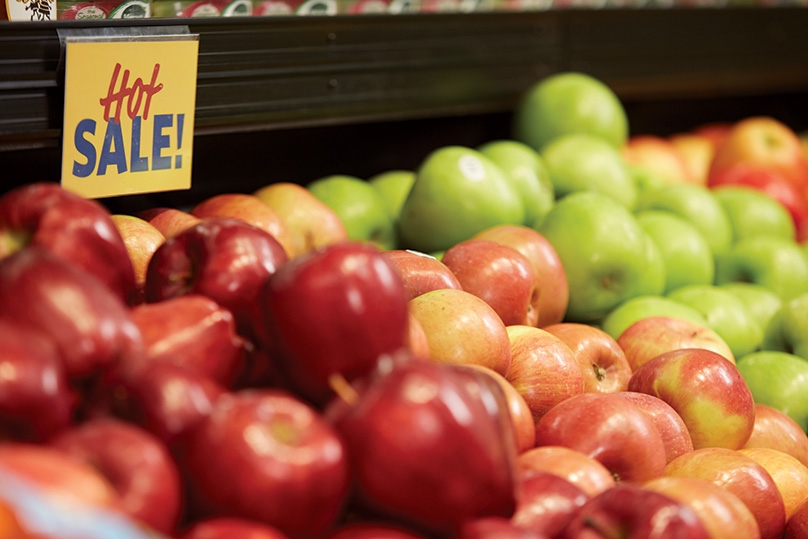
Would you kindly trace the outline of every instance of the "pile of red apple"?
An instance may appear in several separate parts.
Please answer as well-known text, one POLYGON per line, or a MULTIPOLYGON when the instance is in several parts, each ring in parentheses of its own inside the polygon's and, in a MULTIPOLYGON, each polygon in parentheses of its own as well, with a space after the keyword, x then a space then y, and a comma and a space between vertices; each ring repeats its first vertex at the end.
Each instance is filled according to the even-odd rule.
MULTIPOLYGON (((31 183, 0 196, 0 538, 175 539, 474 539, 673 538, 792 539, 808 537, 808 436, 786 408, 757 403, 726 341, 705 325, 673 315, 645 317, 614 336, 598 325, 567 319, 571 281, 556 248, 537 228, 512 222, 489 226, 452 245, 437 257, 401 246, 386 250, 370 238, 353 238, 337 213, 303 186, 281 182, 258 194, 217 194, 188 211, 156 207, 136 216, 111 214, 104 206, 49 183, 31 183)), ((651 153, 675 144, 663 138, 636 137, 625 148, 626 159, 670 174, 674 165, 694 183, 708 184, 704 130, 674 142, 695 147, 694 153, 651 153)), ((754 184, 790 209, 800 235, 808 231, 805 195, 777 199, 797 182, 782 179, 787 168, 752 162, 725 166, 711 157, 711 182, 754 184)))

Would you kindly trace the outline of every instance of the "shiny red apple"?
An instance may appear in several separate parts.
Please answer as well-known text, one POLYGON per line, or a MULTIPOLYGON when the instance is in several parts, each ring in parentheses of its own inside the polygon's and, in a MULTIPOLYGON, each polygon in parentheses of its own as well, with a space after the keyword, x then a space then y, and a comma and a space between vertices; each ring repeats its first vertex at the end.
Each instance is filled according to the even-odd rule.
POLYGON ((389 259, 400 275, 404 283, 408 300, 432 290, 447 288, 456 289, 462 289, 462 286, 453 272, 440 260, 431 255, 411 250, 398 249, 394 250, 384 251, 384 255, 389 259))
POLYGON ((0 259, 26 246, 36 246, 91 273, 121 300, 126 301, 134 294, 136 286, 134 270, 122 237, 112 220, 110 212, 97 201, 84 198, 63 188, 58 183, 34 182, 17 187, 5 193, 0 199, 0 259))
POLYGON ((348 457, 344 444, 335 430, 316 410, 291 393, 275 389, 257 389, 225 394, 218 398, 212 410, 189 435, 182 448, 178 459, 182 462, 195 514, 211 516, 228 515, 252 519, 274 527, 291 537, 308 538, 322 537, 335 523, 348 491, 350 476, 348 457))
POLYGON ((630 402, 614 394, 594 393, 584 393, 568 399, 551 408, 536 424, 536 446, 561 445, 581 452, 601 462, 620 481, 640 483, 662 476, 666 463, 665 445, 651 418, 630 402))
POLYGON ((395 268, 376 246, 362 242, 343 242, 297 257, 281 267, 267 280, 258 297, 263 311, 264 328, 274 356, 294 387, 307 398, 320 403, 326 402, 334 394, 331 388, 335 375, 349 381, 374 369, 380 357, 396 353, 407 347, 409 313, 405 287, 395 268))
POLYGON ((28 247, 0 261, 0 320, 7 320, 43 333, 53 344, 70 378, 83 378, 97 374, 117 362, 135 360, 142 356, 143 350, 142 338, 125 302, 93 275, 39 247, 28 247))
POLYGON ((145 300, 150 303, 191 294, 199 294, 209 297, 232 312, 236 319, 240 332, 250 338, 254 338, 258 329, 258 295, 267 278, 289 260, 280 243, 266 232, 239 220, 228 218, 208 218, 170 238, 154 253, 148 268, 145 289, 145 300))
POLYGON ((121 510, 129 516, 161 533, 172 534, 179 519, 182 500, 182 493, 179 470, 167 448, 161 440, 145 430, 130 423, 111 418, 100 418, 87 421, 63 432, 49 442, 50 446, 84 462, 100 471, 116 489, 121 499, 121 510))
POLYGON ((223 386, 230 386, 245 366, 249 343, 238 332, 233 313, 209 297, 199 294, 189 294, 153 303, 134 306, 131 311, 132 319, 138 327, 143 338, 146 360, 170 362, 186 366, 208 376, 223 386))
POLYGON ((665 446, 666 462, 669 462, 679 456, 693 451, 693 444, 687 426, 675 410, 667 403, 658 397, 643 393, 628 391, 615 392, 615 394, 629 401, 649 416, 660 433, 665 446))
POLYGON ((534 326, 538 325, 540 302, 540 291, 537 287, 535 273, 532 265, 526 257, 514 248, 500 243, 488 240, 472 239, 458 243, 447 249, 441 260, 456 276, 463 290, 483 299, 496 311, 505 325, 523 325, 534 326))

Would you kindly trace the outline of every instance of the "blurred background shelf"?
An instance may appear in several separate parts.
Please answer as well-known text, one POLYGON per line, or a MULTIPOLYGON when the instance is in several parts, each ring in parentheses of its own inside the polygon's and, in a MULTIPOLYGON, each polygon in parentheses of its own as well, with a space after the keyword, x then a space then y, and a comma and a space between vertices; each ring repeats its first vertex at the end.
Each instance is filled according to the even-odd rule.
POLYGON ((473 145, 510 135, 510 115, 524 89, 554 71, 583 70, 609 84, 626 104, 632 132, 674 133, 710 121, 730 121, 754 114, 774 115, 797 130, 808 129, 808 9, 798 7, 734 8, 618 9, 436 14, 272 17, 25 23, 0 23, 0 177, 5 191, 12 185, 37 179, 58 180, 63 99, 58 32, 60 28, 187 24, 200 38, 195 140, 194 187, 190 192, 163 193, 147 200, 178 204, 224 190, 248 190, 271 181, 307 182, 325 174, 344 173, 366 177, 389 168, 414 168, 429 151, 445 144, 473 145))

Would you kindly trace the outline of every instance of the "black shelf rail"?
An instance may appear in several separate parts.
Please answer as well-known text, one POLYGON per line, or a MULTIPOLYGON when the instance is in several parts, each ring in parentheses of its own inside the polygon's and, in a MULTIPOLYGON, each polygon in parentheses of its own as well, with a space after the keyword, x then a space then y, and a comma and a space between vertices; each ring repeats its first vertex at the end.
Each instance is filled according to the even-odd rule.
POLYGON ((0 152, 58 147, 61 134, 63 93, 58 32, 60 28, 127 26, 188 25, 191 32, 200 34, 195 135, 203 135, 509 112, 529 85, 545 75, 562 70, 581 70, 604 80, 627 102, 639 103, 672 100, 733 98, 759 95, 808 94, 808 9, 795 7, 755 8, 712 8, 564 10, 454 14, 365 15, 320 17, 282 17, 223 19, 152 19, 146 20, 25 23, 0 22, 0 152))

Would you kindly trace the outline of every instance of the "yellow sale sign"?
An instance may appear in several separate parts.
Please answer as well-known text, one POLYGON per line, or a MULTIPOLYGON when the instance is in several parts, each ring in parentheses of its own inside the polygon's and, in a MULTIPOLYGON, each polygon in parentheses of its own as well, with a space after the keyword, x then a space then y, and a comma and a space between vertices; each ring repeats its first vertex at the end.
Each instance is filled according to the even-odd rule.
POLYGON ((116 40, 69 39, 66 43, 65 103, 63 138, 62 186, 89 199, 139 193, 186 189, 191 188, 191 174, 198 49, 197 37, 184 35, 171 37, 116 40))

